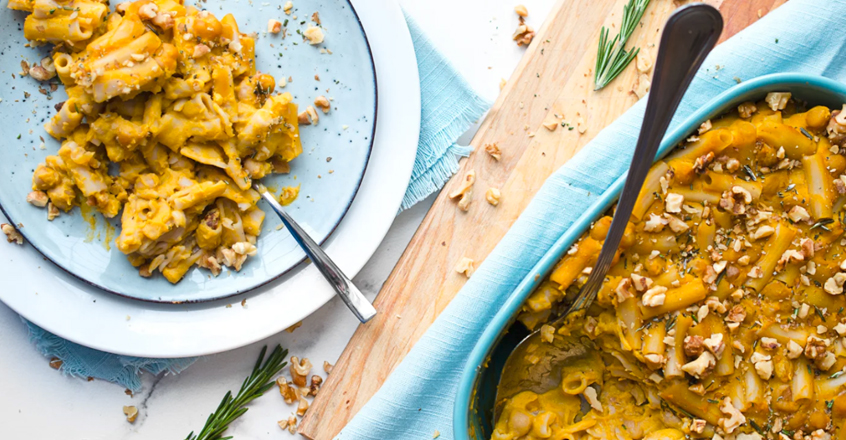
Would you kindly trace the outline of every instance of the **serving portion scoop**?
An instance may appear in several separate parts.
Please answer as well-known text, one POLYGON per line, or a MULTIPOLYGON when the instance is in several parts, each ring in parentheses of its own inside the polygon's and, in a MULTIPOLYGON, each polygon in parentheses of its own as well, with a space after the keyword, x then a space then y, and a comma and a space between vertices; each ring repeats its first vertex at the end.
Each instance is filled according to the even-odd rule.
POLYGON ((267 201, 300 246, 347 306, 360 321, 364 324, 376 315, 376 310, 353 283, 320 247, 285 210, 272 194, 262 184, 254 183, 253 188, 267 201))
MULTIPOLYGON (((684 93, 704 59, 716 43, 723 27, 723 20, 717 9, 705 4, 691 4, 678 9, 669 17, 662 34, 651 86, 641 129, 625 184, 617 205, 611 225, 595 265, 577 297, 566 311, 549 324, 557 330, 570 319, 578 318, 590 307, 610 268, 647 174, 654 161, 661 141, 684 93)), ((506 399, 524 390, 528 390, 541 394, 561 385, 561 369, 582 366, 586 368, 598 359, 599 353, 589 338, 555 334, 552 343, 544 342, 539 328, 522 340, 511 351, 505 363, 497 389, 494 412, 494 424, 498 419, 506 399)), ((496 351, 507 352, 507 347, 498 347, 496 351)))

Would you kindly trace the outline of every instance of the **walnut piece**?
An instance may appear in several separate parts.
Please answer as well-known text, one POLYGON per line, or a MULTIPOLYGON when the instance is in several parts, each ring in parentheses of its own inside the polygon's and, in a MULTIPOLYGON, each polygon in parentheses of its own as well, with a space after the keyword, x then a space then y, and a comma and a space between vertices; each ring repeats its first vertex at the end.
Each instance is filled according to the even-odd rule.
POLYGON ((500 202, 501 194, 499 189, 491 187, 486 191, 485 197, 488 203, 496 207, 500 202))
POLYGON ((268 32, 272 34, 277 34, 281 32, 282 28, 282 24, 279 20, 273 19, 269 19, 268 22, 268 32))
POLYGON ((513 40, 516 41, 518 46, 529 45, 532 41, 535 35, 535 32, 533 28, 522 22, 517 28, 514 33, 512 37, 513 40))
POLYGON ((325 96, 322 95, 317 97, 314 101, 314 105, 321 110, 325 114, 329 112, 331 108, 331 105, 329 101, 325 96))
POLYGON ((280 394, 282 396, 284 401, 288 404, 292 404, 299 399, 299 392, 297 388, 291 385, 285 377, 280 377, 276 379, 276 383, 279 388, 280 394))
POLYGON ((649 307, 657 307, 663 305, 666 297, 667 288, 662 286, 656 286, 651 288, 644 293, 642 297, 642 302, 644 306, 649 307))
POLYGON ((704 340, 701 336, 695 335, 686 336, 683 342, 683 347, 685 355, 689 357, 696 357, 703 353, 705 349, 704 340))
POLYGON ((475 263, 473 259, 466 257, 462 257, 456 265, 455 268, 456 272, 464 274, 467 278, 471 277, 475 269, 475 263))
POLYGON ((696 378, 700 378, 710 373, 716 362, 714 355, 707 351, 703 351, 703 353, 695 360, 683 365, 681 369, 685 372, 696 378))
POLYGON ((4 223, 0 224, 0 228, 6 236, 7 242, 11 243, 15 243, 19 245, 23 245, 23 238, 21 234, 17 230, 15 227, 9 224, 4 223))
POLYGON ((739 115, 742 119, 748 119, 757 111, 757 107, 754 102, 749 101, 742 103, 737 107, 739 115))
POLYGON ((720 420, 720 424, 726 432, 730 434, 736 430, 740 426, 746 423, 746 419, 740 410, 733 406, 732 402, 730 397, 725 397, 719 409, 726 417, 720 420))
POLYGON ((323 30, 319 27, 315 26, 309 26, 303 33, 304 38, 308 41, 310 45, 316 45, 321 44, 324 40, 324 34, 323 30))
POLYGON ((138 409, 134 406, 123 406, 123 412, 126 416, 126 420, 130 423, 134 423, 137 418, 138 414, 138 409))
POLYGON ((294 383, 295 384, 300 387, 305 387, 307 382, 307 377, 312 367, 312 365, 308 358, 304 358, 301 360, 295 356, 291 358, 290 372, 294 383))
POLYGON ((528 16, 528 11, 525 5, 520 4, 522 5, 517 5, 514 9, 516 14, 520 17, 524 18, 528 16))
POLYGON ((324 361, 323 365, 323 369, 324 371, 327 375, 330 374, 334 366, 327 361, 324 361))
POLYGON ((311 383, 309 389, 309 394, 312 396, 316 396, 321 386, 323 381, 322 377, 321 377, 317 375, 312 375, 311 379, 311 383))
POLYGON ((769 92, 766 97, 765 100, 772 111, 776 111, 783 110, 786 106, 791 97, 791 93, 787 92, 769 92))
POLYGON ((501 161, 501 151, 498 145, 498 144, 495 143, 491 144, 486 144, 484 147, 485 152, 487 152, 491 157, 497 161, 501 161))

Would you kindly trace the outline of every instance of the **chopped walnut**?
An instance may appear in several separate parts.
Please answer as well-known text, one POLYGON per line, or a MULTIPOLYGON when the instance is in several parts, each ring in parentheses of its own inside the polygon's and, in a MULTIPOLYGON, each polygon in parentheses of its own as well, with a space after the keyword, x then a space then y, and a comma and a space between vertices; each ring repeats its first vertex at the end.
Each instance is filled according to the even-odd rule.
POLYGON ((716 363, 716 359, 713 354, 707 351, 703 351, 701 355, 696 359, 683 365, 681 369, 685 372, 696 378, 700 378, 709 374, 713 369, 716 363))
POLYGON ((21 234, 17 230, 15 227, 9 224, 4 223, 0 224, 0 228, 6 236, 7 242, 11 243, 15 243, 19 245, 23 245, 23 238, 21 234))
POLYGON ((323 365, 323 369, 324 371, 327 375, 330 374, 334 366, 327 361, 324 361, 323 365))
POLYGON ((151 21, 151 23, 156 26, 163 30, 167 30, 172 29, 175 23, 174 16, 168 13, 158 13, 151 21))
POLYGON ((829 122, 826 128, 829 140, 835 145, 842 145, 846 137, 846 103, 841 110, 834 110, 831 114, 829 122))
POLYGON ((291 333, 292 333, 297 329, 303 325, 303 322, 301 321, 298 322, 285 329, 286 332, 291 333))
POLYGON ((683 347, 685 354, 689 357, 696 357, 703 353, 705 349, 704 340, 703 336, 694 335, 690 335, 685 337, 683 343, 683 347))
POLYGON ((138 10, 138 16, 143 20, 150 20, 156 17, 158 13, 158 6, 154 3, 148 3, 141 6, 138 10))
POLYGON ((318 108, 325 114, 329 112, 331 108, 331 105, 329 101, 325 96, 322 95, 317 97, 314 101, 314 105, 318 108))
POLYGON ((804 207, 796 205, 788 211, 788 218, 794 222, 805 222, 811 219, 811 218, 808 212, 804 207))
POLYGON ((203 57, 211 52, 211 50, 207 45, 203 44, 197 44, 194 48, 192 55, 193 60, 194 59, 198 59, 203 57))
POLYGON ((827 279, 824 284, 824 290, 828 293, 832 295, 839 295, 843 293, 843 287, 846 282, 846 273, 838 272, 833 276, 827 279))
POLYGON ((714 159, 714 155, 713 152, 710 152, 701 156, 696 159, 693 168, 695 172, 701 174, 708 170, 707 169, 708 165, 712 163, 714 159))
POLYGON ((633 272, 631 275, 632 284, 639 293, 645 291, 652 286, 653 282, 650 278, 639 275, 633 272))
POLYGON ((772 111, 778 111, 783 110, 786 106, 791 97, 791 93, 787 92, 769 92, 766 97, 765 100, 772 111))
POLYGON ((683 221, 677 217, 669 214, 665 214, 669 224, 670 229, 676 234, 680 234, 688 230, 689 226, 683 221))
POLYGON ((499 144, 494 143, 492 144, 486 144, 484 147, 485 152, 487 152, 491 157, 497 161, 501 161, 501 151, 498 145, 499 144))
POLYGON ((786 356, 790 359, 796 359, 801 356, 804 351, 803 347, 795 341, 791 340, 787 342, 786 351, 786 356))
POLYGON ((292 11, 293 7, 293 5, 292 1, 288 1, 284 4, 283 8, 283 12, 284 11, 286 15, 290 15, 292 11))
POLYGON ((51 202, 48 202, 47 207, 47 215, 48 221, 51 221, 58 217, 59 217, 60 213, 59 209, 51 202))
POLYGON ((304 397, 300 397, 299 401, 298 402, 296 413, 299 416, 304 416, 309 407, 309 403, 304 397))
POLYGON ((285 377, 280 377, 276 379, 276 384, 278 385, 280 393, 284 400, 288 404, 292 404, 299 399, 299 393, 298 389, 290 384, 285 377))
POLYGON ((752 197, 748 190, 740 186, 733 186, 730 191, 725 191, 722 195, 719 205, 722 208, 736 215, 741 215, 746 213, 747 205, 752 202, 752 197))
POLYGON ((638 72, 643 73, 648 73, 652 69, 653 65, 652 58, 650 52, 647 47, 642 47, 638 53, 636 60, 636 68, 638 72))
POLYGON ((638 99, 643 98, 650 91, 651 87, 651 81, 649 75, 646 73, 640 73, 636 78, 631 91, 638 99))
POLYGON ((622 278, 615 289, 615 292, 617 296, 618 303, 622 303, 628 299, 634 297, 634 293, 631 291, 632 285, 632 280, 628 278, 622 278))
POLYGON ((488 203, 496 207, 500 202, 501 194, 499 189, 491 187, 486 191, 485 197, 488 203))
POLYGON ((739 116, 743 119, 748 119, 757 111, 757 107, 754 102, 749 101, 739 104, 738 109, 739 116))
MULTIPOLYGON (((761 379, 765 380, 769 380, 773 375, 774 365, 772 361, 769 356, 764 357, 766 358, 753 363, 756 372, 761 379)), ((753 357, 759 353, 754 353, 753 357)))
POLYGON ((319 116, 314 107, 309 105, 305 111, 301 112, 298 116, 298 121, 300 125, 318 125, 319 120, 319 116))
POLYGON ((753 232, 749 234, 749 238, 753 241, 770 236, 776 231, 772 226, 767 225, 763 225, 757 229, 753 232))
POLYGON ((703 340, 703 344, 718 360, 722 355, 725 348, 725 343, 723 340, 723 333, 714 333, 708 338, 703 340))
POLYGON ((312 375, 309 390, 309 394, 312 396, 316 396, 321 386, 323 381, 322 377, 321 377, 317 375, 312 375))
POLYGON ((661 216, 654 214, 650 214, 649 218, 644 222, 644 232, 653 232, 657 233, 662 231, 665 225, 669 224, 669 220, 661 216))
POLYGON ((691 431, 698 434, 702 434, 707 424, 706 420, 700 419, 695 419, 691 422, 690 429, 691 431))
POLYGON ((746 419, 740 410, 733 406, 732 401, 730 397, 725 397, 719 409, 726 417, 720 420, 720 424, 726 432, 730 434, 736 430, 740 426, 746 423, 746 419))
POLYGON ((134 423, 137 418, 138 414, 138 409, 134 406, 123 406, 123 412, 126 416, 126 420, 130 423, 134 423))
POLYGON ((667 288, 662 286, 656 286, 651 288, 644 293, 642 297, 642 302, 644 306, 649 307, 657 307, 663 305, 666 297, 667 288))
POLYGON ((272 34, 277 34, 281 32, 282 28, 282 24, 279 20, 273 19, 269 19, 268 22, 268 32, 272 34))
POLYGON ((29 75, 34 79, 38 81, 46 81, 51 79, 55 77, 56 73, 55 68, 51 71, 41 65, 35 65, 29 69, 29 75))
POLYGON ((284 419, 277 422, 278 426, 282 429, 287 429, 290 434, 295 434, 297 426, 297 418, 293 413, 287 418, 289 419, 284 419))
POLYGON ((684 196, 680 194, 672 193, 667 193, 665 200, 665 211, 669 213, 680 213, 682 205, 684 200, 684 196))
POLYGON ((512 37, 513 40, 516 41, 518 46, 529 45, 533 39, 535 35, 534 29, 526 24, 522 22, 517 28, 514 33, 512 37))
POLYGON ((26 201, 31 204, 38 207, 46 207, 49 200, 48 196, 44 191, 36 190, 29 193, 26 198, 26 201))
POLYGON ((464 274, 467 278, 471 277, 475 269, 475 264, 474 260, 467 257, 462 257, 456 265, 455 268, 456 272, 464 274))
POLYGON ((826 351, 828 346, 827 340, 821 339, 815 336, 811 335, 807 341, 804 349, 804 353, 806 357, 812 360, 818 360, 825 356, 826 351))
POLYGON ((781 345, 780 344, 776 339, 768 337, 762 337, 760 340, 760 344, 762 348, 769 350, 773 350, 779 347, 781 345))
POLYGON ((217 260, 215 256, 211 255, 205 255, 200 257, 197 263, 199 267, 207 269, 216 277, 221 273, 222 268, 220 264, 217 260))
POLYGON ((517 5, 514 9, 516 14, 520 17, 524 18, 528 16, 528 11, 525 5, 517 5))
POLYGON ((469 209, 469 205, 472 200, 472 187, 475 182, 475 170, 470 170, 465 175, 459 186, 447 195, 452 199, 459 198, 458 206, 461 210, 466 211, 469 209))
POLYGON ((309 26, 303 33, 304 38, 307 39, 310 45, 317 45, 321 44, 324 40, 324 33, 321 27, 314 26, 309 26))
POLYGON ((291 358, 290 372, 294 383, 295 384, 300 387, 306 387, 307 377, 312 367, 312 365, 308 358, 304 358, 301 360, 295 356, 291 358))
POLYGON ((698 132, 700 135, 705 133, 711 130, 713 126, 711 120, 709 119, 702 123, 698 129, 698 132))

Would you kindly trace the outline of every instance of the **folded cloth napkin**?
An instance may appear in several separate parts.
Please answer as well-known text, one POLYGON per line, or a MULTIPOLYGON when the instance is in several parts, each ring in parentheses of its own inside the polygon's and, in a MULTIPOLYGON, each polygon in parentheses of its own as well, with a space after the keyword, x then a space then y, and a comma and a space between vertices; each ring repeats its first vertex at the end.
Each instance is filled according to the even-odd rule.
MULTIPOLYGON (((401 210, 408 208, 442 187, 458 167, 458 160, 471 152, 472 148, 457 146, 456 141, 489 107, 443 57, 434 47, 410 17, 406 16, 418 63, 421 93, 421 128, 416 159, 410 183, 402 203, 401 210)), ((171 359, 150 359, 116 355, 88 348, 56 336, 25 320, 31 339, 42 354, 50 358, 57 358, 63 361, 59 371, 72 376, 85 378, 92 377, 116 383, 136 392, 142 385, 138 374, 143 370, 156 374, 165 371, 176 374, 192 364, 197 358, 171 359)))
MULTIPOLYGON (((530 270, 579 216, 627 170, 640 128, 646 101, 641 101, 604 130, 578 154, 550 177, 507 234, 374 396, 337 437, 343 440, 372 439, 432 439, 436 431, 440 433, 439 439, 447 440, 455 438, 452 425, 453 405, 458 382, 467 358, 489 321, 530 270)), ((792 0, 716 48, 706 60, 687 92, 675 116, 671 129, 716 95, 736 84, 736 77, 742 80, 776 72, 804 72, 846 81, 846 33, 830 31, 846 28, 846 1, 792 0)))

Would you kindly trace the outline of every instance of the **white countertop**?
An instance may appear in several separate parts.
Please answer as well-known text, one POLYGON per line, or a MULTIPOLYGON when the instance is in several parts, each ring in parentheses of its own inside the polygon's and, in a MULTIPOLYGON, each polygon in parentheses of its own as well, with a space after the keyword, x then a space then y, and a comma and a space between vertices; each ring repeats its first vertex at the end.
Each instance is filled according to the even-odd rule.
MULTIPOLYGON (((226 391, 237 389, 252 367, 262 345, 282 344, 293 355, 309 358, 315 366, 312 373, 321 374, 324 359, 334 364, 357 326, 357 321, 336 298, 304 321, 303 326, 290 334, 285 332, 244 348, 200 359, 186 371, 178 375, 143 376, 143 389, 131 398, 116 384, 65 377, 49 367, 48 362, 29 342, 25 327, 16 315, 0 302, 0 427, 4 438, 90 440, 148 439, 183 439, 190 431, 201 429, 209 413, 213 411, 226 391), (128 424, 122 412, 123 405, 135 405, 140 411, 135 424, 128 424)), ((401 0, 403 6, 435 44, 477 90, 492 102, 498 94, 500 79, 509 77, 524 51, 510 39, 518 17, 513 11, 516 1, 494 0, 401 0)), ((380 247, 354 281, 370 299, 375 296, 408 243, 432 201, 431 197, 399 216, 380 247)), ((296 408, 285 404, 275 388, 252 404, 249 411, 225 433, 239 439, 274 438, 296 438, 276 425, 277 420, 287 418, 296 408)), ((528 24, 538 29, 554 2, 550 0, 523 0, 529 11, 528 24)))

